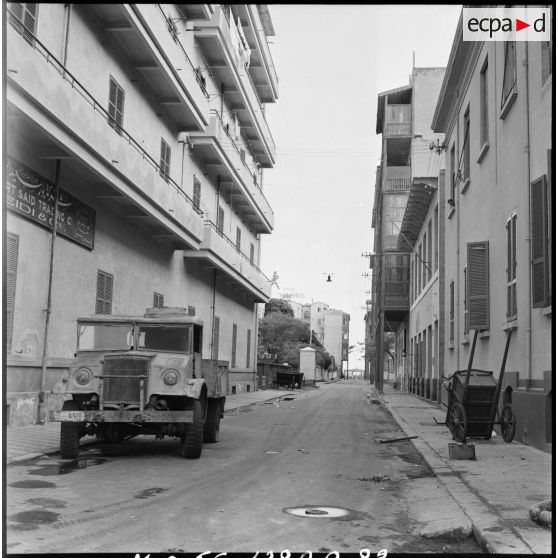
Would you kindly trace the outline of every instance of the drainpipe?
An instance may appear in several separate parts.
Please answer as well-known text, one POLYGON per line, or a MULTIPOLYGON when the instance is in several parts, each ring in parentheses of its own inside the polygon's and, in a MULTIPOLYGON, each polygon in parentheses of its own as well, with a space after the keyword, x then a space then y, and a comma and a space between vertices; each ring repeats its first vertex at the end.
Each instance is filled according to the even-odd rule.
MULTIPOLYGON (((460 371, 460 366, 461 340, 459 335, 461 320, 461 315, 460 311, 461 307, 460 300, 460 288, 459 290, 461 273, 460 269, 460 238, 459 201, 460 195, 459 188, 456 183, 454 193, 454 203, 456 223, 457 249, 457 263, 456 286, 457 298, 454 293, 454 314, 457 318, 454 322, 455 331, 454 336, 454 343, 457 343, 457 360, 456 369, 460 371)), ((457 148, 456 152, 459 160, 459 144, 460 121, 459 110, 457 111, 456 128, 456 134, 457 148)), ((459 172, 459 162, 456 170, 459 172)), ((452 182, 455 177, 451 177, 452 182)))
POLYGON ((68 47, 69 35, 69 31, 72 8, 72 4, 64 4, 65 13, 64 17, 65 21, 63 40, 63 47, 61 59, 64 67, 66 66, 68 47))
MULTIPOLYGON (((526 101, 526 138, 527 144, 524 150, 526 160, 527 190, 527 201, 529 229, 527 235, 529 263, 531 264, 532 258, 532 248, 530 232, 531 222, 531 203, 530 180, 531 175, 530 154, 530 141, 529 88, 528 43, 525 41, 525 57, 524 62, 526 85, 526 93, 525 97, 526 101)), ((527 313, 528 317, 527 342, 526 360, 527 366, 527 389, 530 389, 532 378, 532 272, 529 268, 528 277, 528 300, 529 304, 527 313)))
POLYGON ((45 323, 43 341, 43 350, 41 362, 41 373, 39 397, 38 415, 37 424, 46 424, 47 420, 45 407, 47 364, 49 326, 51 310, 54 258, 54 253, 57 234, 58 203, 59 189, 60 159, 56 159, 56 165, 54 187, 54 206, 53 225, 51 239, 49 265, 49 272, 47 292, 47 304, 45 310, 45 323))

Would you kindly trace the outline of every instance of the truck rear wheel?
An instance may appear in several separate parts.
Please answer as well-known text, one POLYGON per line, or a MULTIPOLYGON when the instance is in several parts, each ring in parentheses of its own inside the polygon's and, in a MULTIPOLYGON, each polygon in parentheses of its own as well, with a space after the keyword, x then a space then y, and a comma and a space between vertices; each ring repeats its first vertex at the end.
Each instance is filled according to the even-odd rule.
POLYGON ((218 442, 219 438, 220 421, 221 419, 220 414, 220 406, 218 402, 210 401, 208 410, 208 414, 204 428, 204 443, 214 443, 218 442))
MULTIPOLYGON (((62 459, 74 459, 78 457, 79 451, 79 447, 80 431, 83 424, 76 422, 61 422, 60 435, 60 453, 62 459)), ((63 403, 62 411, 73 410, 79 410, 79 405, 77 401, 69 400, 63 403)))
POLYGON ((184 434, 181 438, 181 454, 184 458, 193 459, 198 459, 201 455, 203 445, 204 431, 204 412, 203 405, 201 400, 194 400, 191 408, 193 411, 193 423, 186 423, 184 427, 184 434))

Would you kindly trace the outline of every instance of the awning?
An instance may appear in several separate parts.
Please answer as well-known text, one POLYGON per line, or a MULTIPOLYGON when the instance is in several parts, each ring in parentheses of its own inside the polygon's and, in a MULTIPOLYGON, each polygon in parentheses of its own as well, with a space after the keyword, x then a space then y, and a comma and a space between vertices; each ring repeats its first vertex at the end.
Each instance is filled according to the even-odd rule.
POLYGON ((431 201, 437 189, 437 178, 433 177, 418 177, 413 179, 407 202, 405 211, 399 234, 397 248, 400 250, 407 252, 414 247, 419 233, 429 209, 431 201))

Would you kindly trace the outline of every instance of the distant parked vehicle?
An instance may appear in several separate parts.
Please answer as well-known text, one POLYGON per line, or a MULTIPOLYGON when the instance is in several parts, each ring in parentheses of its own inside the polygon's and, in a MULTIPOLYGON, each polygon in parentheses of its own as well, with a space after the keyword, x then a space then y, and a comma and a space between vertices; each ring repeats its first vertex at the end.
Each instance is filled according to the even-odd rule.
POLYGON ((195 459, 201 456, 203 442, 218 442, 220 421, 224 414, 228 368, 228 362, 201 358, 203 321, 189 315, 185 308, 151 308, 142 317, 99 315, 77 319, 77 353, 70 367, 66 393, 73 397, 64 402, 62 410, 51 412, 51 420, 61 422, 60 451, 62 458, 77 458, 79 451, 79 439, 86 435, 95 435, 111 444, 136 435, 153 434, 158 439, 168 436, 179 437, 182 457, 195 459))

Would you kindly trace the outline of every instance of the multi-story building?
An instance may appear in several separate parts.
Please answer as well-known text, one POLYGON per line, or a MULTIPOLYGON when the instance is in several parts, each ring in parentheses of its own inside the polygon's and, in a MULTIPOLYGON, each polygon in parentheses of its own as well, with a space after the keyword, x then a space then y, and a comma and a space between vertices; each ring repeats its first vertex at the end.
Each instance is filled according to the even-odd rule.
POLYGON ((8 3, 6 38, 6 255, 6 378, 8 422, 15 425, 45 419, 47 409, 59 407, 68 365, 76 349, 76 316, 104 313, 141 315, 150 306, 183 306, 204 321, 203 356, 229 361, 231 372, 230 385, 245 389, 255 381, 256 303, 269 300, 270 282, 260 269, 260 235, 272 233, 273 212, 262 191, 263 170, 274 166, 276 148, 262 107, 277 100, 277 79, 267 40, 274 32, 266 5, 152 4, 46 4, 8 3))
POLYGON ((307 323, 308 323, 311 329, 314 333, 315 338, 323 345, 324 343, 324 317, 326 312, 329 308, 329 305, 319 301, 305 304, 302 305, 302 320, 307 323))
POLYGON ((554 189, 552 138, 552 44, 548 42, 466 42, 462 40, 462 21, 458 26, 432 124, 434 131, 445 134, 446 160, 445 278, 439 282, 445 291, 445 373, 466 368, 472 347, 473 331, 479 331, 473 361, 474 368, 490 370, 498 377, 508 335, 511 335, 505 370, 501 403, 511 403, 517 422, 515 439, 550 452, 554 428, 552 337, 552 257, 551 212, 554 189))
MULTIPOLYGON (((417 355, 411 350, 409 329, 411 253, 415 248, 415 243, 402 232, 406 211, 410 210, 404 224, 413 223, 413 232, 418 236, 421 230, 415 230, 417 217, 415 205, 424 206, 422 192, 435 191, 440 163, 440 158, 434 155, 431 146, 440 144, 441 135, 432 133, 430 125, 435 103, 444 75, 444 68, 413 68, 408 85, 380 93, 378 97, 377 122, 376 133, 382 134, 382 151, 381 162, 377 169, 372 226, 375 230, 374 241, 374 253, 371 258, 372 270, 372 286, 371 309, 367 315, 368 359, 372 366, 371 378, 380 386, 383 380, 384 356, 384 333, 393 333, 396 341, 396 367, 398 382, 413 374, 413 357, 417 355), (413 201, 409 207, 408 200, 413 201)), ((421 242, 422 261, 431 256, 431 252, 426 253, 428 244, 432 250, 432 232, 427 241, 421 242)), ((412 334, 422 342, 422 329, 418 329, 412 334)), ((432 273, 427 281, 435 280, 432 273)), ((421 287, 427 285, 426 277, 421 287)), ((434 322, 434 313, 429 321, 434 322)), ((419 302, 415 296, 415 306, 419 302)))
POLYGON ((337 368, 337 377, 339 377, 343 371, 348 371, 349 343, 349 333, 350 315, 342 310, 332 309, 325 310, 324 321, 324 330, 323 345, 327 352, 334 357, 337 368))

